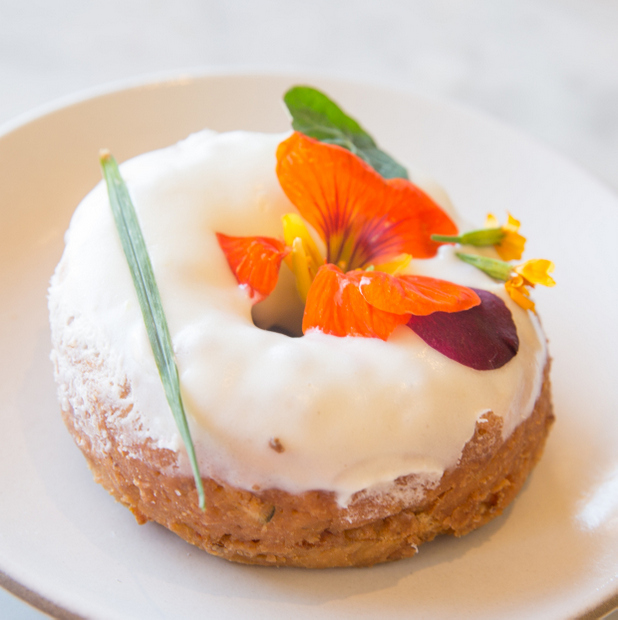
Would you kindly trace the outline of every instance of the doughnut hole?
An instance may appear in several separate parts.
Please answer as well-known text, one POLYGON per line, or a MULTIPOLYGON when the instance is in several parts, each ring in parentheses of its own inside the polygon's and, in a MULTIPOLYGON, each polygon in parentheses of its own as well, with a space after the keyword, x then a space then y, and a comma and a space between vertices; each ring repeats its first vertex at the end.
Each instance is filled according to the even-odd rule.
POLYGON ((253 306, 251 313, 253 322, 256 327, 264 330, 281 333, 290 337, 302 337, 302 321, 304 310, 304 306, 296 290, 295 280, 293 275, 286 265, 282 264, 277 285, 272 293, 265 299, 253 306))

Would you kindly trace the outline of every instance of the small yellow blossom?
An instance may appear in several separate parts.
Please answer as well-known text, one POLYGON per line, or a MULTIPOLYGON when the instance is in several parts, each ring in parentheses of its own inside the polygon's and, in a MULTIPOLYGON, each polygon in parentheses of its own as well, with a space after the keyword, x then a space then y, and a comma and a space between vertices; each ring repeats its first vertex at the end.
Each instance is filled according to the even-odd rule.
POLYGON ((513 268, 514 274, 510 279, 505 282, 505 287, 508 293, 513 300, 524 309, 535 311, 535 304, 529 297, 528 286, 534 287, 537 283, 549 287, 553 287, 556 283, 549 274, 554 271, 554 262, 544 259, 531 259, 513 268))
POLYGON ((492 214, 488 214, 486 224, 486 228, 501 228, 505 235, 499 243, 494 246, 502 260, 507 261, 516 260, 520 260, 523 254, 526 238, 519 234, 520 222, 509 213, 507 223, 501 227, 496 217, 492 214))
POLYGON ((524 280, 521 276, 517 275, 505 282, 505 288, 510 297, 521 307, 527 310, 535 311, 535 304, 529 297, 530 293, 526 287, 524 280))
POLYGON ((544 259, 532 259, 514 267, 514 271, 524 279, 526 284, 533 286, 539 284, 549 287, 553 287, 556 283, 549 274, 554 271, 554 262, 544 259))

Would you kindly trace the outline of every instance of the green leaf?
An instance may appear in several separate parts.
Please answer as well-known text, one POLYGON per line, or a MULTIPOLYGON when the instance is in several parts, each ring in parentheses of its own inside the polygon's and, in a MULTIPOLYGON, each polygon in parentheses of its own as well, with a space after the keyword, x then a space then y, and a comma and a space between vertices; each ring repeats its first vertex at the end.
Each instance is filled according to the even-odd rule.
POLYGON ((111 208, 136 291, 150 343, 166 396, 177 426, 187 450, 197 488, 200 508, 205 509, 205 496, 196 456, 182 400, 177 366, 175 362, 170 334, 150 260, 134 207, 131 200, 125 183, 120 174, 116 160, 105 150, 100 155, 100 163, 107 186, 111 208))
POLYGON ((462 260, 476 267, 495 279, 506 281, 510 279, 513 268, 509 263, 501 260, 477 255, 462 253, 455 254, 462 260))
POLYGON ((311 87, 305 86, 296 86, 285 92, 284 101, 292 117, 292 127, 299 132, 323 142, 340 146, 349 150, 362 159, 385 178, 409 178, 407 170, 386 153, 379 149, 372 137, 360 126, 358 122, 346 114, 330 99, 323 93, 311 87))

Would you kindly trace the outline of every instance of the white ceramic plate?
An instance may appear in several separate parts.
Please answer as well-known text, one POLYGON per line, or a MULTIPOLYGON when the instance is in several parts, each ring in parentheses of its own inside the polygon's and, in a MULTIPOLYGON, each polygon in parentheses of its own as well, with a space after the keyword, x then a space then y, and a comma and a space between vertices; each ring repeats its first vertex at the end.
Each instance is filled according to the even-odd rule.
POLYGON ((156 525, 137 526, 131 515, 93 482, 84 461, 61 424, 52 376, 46 306, 46 285, 63 248, 62 239, 74 207, 99 178, 97 154, 100 147, 109 147, 119 160, 174 142, 199 128, 277 130, 289 127, 279 99, 288 85, 305 80, 288 76, 210 76, 147 84, 80 100, 6 128, 0 137, 0 568, 3 584, 57 615, 96 618, 355 618, 534 618, 599 617, 618 605, 618 395, 614 376, 618 367, 618 341, 616 328, 618 199, 596 181, 546 149, 496 123, 466 111, 405 93, 320 79, 312 80, 363 121, 387 151, 441 180, 458 209, 481 224, 487 211, 518 215, 530 240, 527 255, 555 259, 557 288, 535 293, 554 355, 553 381, 557 420, 544 457, 515 503, 502 517, 463 539, 441 539, 422 547, 417 558, 367 569, 311 571, 237 566, 206 555, 156 525))

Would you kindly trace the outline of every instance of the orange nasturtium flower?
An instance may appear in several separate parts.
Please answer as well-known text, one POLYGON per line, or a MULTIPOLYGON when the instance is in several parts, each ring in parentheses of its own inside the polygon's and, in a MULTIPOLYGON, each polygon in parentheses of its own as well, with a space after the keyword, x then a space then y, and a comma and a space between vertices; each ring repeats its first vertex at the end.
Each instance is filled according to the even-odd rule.
POLYGON ((283 222, 285 243, 276 239, 261 237, 231 237, 217 233, 219 243, 239 284, 246 287, 254 304, 268 295, 275 287, 281 262, 284 258, 295 274, 299 294, 306 300, 302 332, 314 329, 337 336, 377 337, 386 340, 397 325, 408 323, 411 315, 424 316, 437 311, 453 313, 469 309, 480 304, 480 297, 471 289, 442 280, 421 276, 399 274, 412 259, 434 257, 440 244, 431 240, 431 234, 452 235, 457 233, 456 226, 432 199, 409 181, 401 179, 385 179, 354 154, 338 146, 322 143, 297 132, 278 146, 276 172, 282 188, 299 213, 284 215, 283 222), (326 255, 322 256, 304 223, 311 225, 325 244, 326 255))

